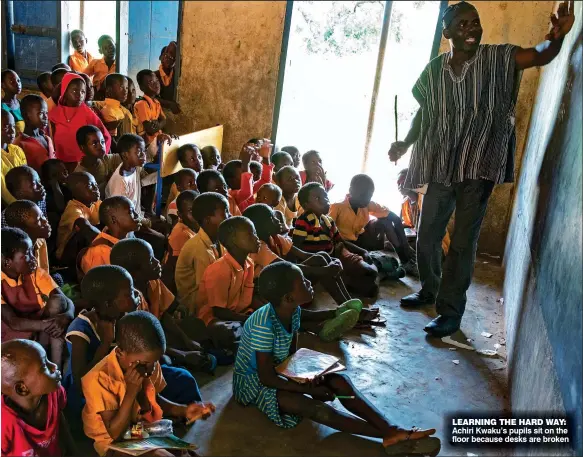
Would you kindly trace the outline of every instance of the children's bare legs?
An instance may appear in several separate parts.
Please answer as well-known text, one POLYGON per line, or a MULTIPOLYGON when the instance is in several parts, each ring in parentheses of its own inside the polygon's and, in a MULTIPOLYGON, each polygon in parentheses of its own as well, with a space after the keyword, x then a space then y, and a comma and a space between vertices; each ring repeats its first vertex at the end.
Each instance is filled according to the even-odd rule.
POLYGON ((377 408, 372 405, 353 385, 347 377, 337 374, 332 374, 324 377, 324 385, 330 389, 336 396, 354 396, 354 399, 340 399, 343 406, 354 415, 338 410, 323 402, 298 393, 283 391, 277 392, 279 407, 283 412, 302 416, 340 431, 363 436, 382 438, 385 447, 407 439, 414 440, 435 434, 435 429, 414 431, 403 429, 390 423, 377 408))
POLYGON ((406 263, 411 259, 410 250, 403 224, 399 216, 392 212, 390 212, 388 216, 383 218, 378 219, 374 222, 376 230, 381 232, 394 247, 399 257, 400 263, 406 263))
MULTIPOLYGON (((339 276, 335 278, 320 278, 316 279, 320 281, 326 290, 339 306, 351 298, 342 279, 339 276)), ((331 257, 326 253, 319 253, 310 257, 301 263, 301 265, 316 267, 325 267, 332 261, 331 257)), ((309 278, 314 279, 316 278, 309 278)))

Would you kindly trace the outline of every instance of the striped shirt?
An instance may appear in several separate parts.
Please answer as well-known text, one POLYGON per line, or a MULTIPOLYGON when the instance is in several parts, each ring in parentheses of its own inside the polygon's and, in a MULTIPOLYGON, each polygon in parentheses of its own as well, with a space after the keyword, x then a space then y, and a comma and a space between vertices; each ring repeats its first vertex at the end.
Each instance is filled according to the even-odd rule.
POLYGON ((302 250, 309 252, 314 252, 325 251, 332 254, 335 243, 343 241, 333 219, 327 215, 323 215, 319 218, 313 213, 303 213, 295 222, 292 234, 294 238, 303 238, 302 250))
POLYGON ((449 53, 445 53, 432 60, 427 66, 413 88, 413 95, 421 106, 422 116, 420 135, 414 145, 405 187, 414 188, 433 182, 449 185, 469 179, 486 179, 495 183, 512 182, 514 171, 515 125, 515 105, 518 83, 515 61, 516 45, 481 45, 473 58, 464 63, 461 74, 457 77, 449 63, 449 53))

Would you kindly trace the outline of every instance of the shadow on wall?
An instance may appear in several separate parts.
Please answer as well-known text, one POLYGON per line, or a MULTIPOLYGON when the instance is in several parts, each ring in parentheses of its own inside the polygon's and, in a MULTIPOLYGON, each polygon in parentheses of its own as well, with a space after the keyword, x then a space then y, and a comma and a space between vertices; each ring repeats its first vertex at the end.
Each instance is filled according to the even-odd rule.
MULTIPOLYGON (((551 411, 555 414, 566 414, 570 415, 573 445, 571 449, 544 450, 544 455, 582 455, 582 334, 581 306, 583 302, 582 281, 582 156, 583 48, 581 26, 582 9, 580 3, 576 8, 577 21, 572 32, 573 38, 564 41, 572 46, 565 58, 561 58, 541 81, 531 123, 506 251, 507 267, 504 290, 509 351, 509 377, 512 411, 533 414, 539 411, 551 411), (560 99, 555 117, 553 108, 560 99)), ((528 455, 538 455, 533 448, 528 455)))

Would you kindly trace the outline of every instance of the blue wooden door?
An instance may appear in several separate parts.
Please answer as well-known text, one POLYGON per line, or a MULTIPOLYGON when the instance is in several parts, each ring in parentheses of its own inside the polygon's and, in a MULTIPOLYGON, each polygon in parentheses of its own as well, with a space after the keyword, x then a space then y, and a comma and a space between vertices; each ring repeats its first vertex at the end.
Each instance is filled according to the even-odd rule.
POLYGON ((128 37, 128 75, 135 81, 136 74, 143 69, 157 70, 160 63, 159 58, 161 49, 171 41, 176 41, 178 34, 178 23, 179 1, 143 1, 129 1, 128 37))
POLYGON ((61 10, 59 1, 10 1, 3 2, 6 24, 8 65, 16 71, 20 76, 24 87, 36 87, 36 78, 40 73, 51 70, 53 65, 62 61, 61 48, 61 22, 60 18, 61 10))

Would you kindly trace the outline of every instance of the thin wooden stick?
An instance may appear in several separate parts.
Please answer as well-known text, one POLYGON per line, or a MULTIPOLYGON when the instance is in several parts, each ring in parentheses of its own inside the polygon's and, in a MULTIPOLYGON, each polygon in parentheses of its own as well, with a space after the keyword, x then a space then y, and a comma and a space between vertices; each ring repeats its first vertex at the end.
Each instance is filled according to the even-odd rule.
POLYGON ((394 107, 395 125, 395 141, 398 141, 398 95, 395 95, 394 102, 394 107))

